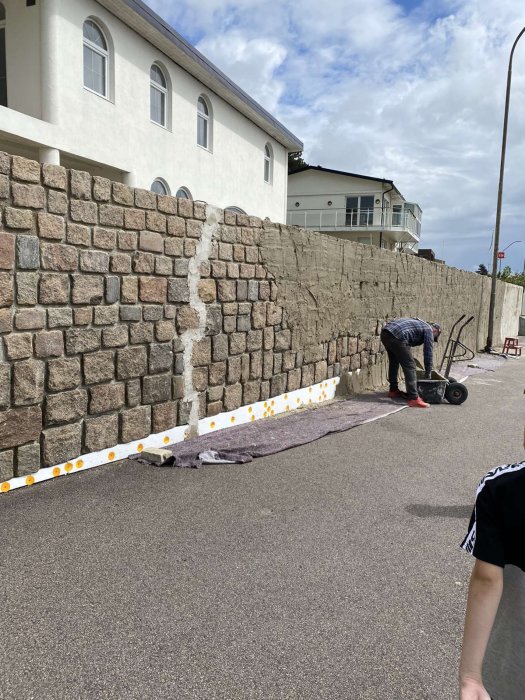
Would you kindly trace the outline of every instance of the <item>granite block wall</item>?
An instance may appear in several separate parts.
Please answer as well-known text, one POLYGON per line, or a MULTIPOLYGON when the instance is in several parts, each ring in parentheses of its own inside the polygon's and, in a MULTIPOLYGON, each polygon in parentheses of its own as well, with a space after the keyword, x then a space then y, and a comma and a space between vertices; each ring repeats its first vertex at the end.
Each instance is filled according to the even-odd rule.
MULTIPOLYGON (((474 312, 479 319, 488 305, 486 279, 425 261, 323 236, 190 201, 136 189, 84 173, 0 153, 0 481, 181 425, 189 425, 188 434, 195 433, 198 420, 359 369, 362 389, 384 379, 379 332, 384 319, 398 315, 421 315, 446 324, 455 314, 474 312)), ((498 295, 498 318, 522 301, 517 292, 507 291, 498 295)), ((484 324, 478 320, 472 341, 479 347, 484 324)))

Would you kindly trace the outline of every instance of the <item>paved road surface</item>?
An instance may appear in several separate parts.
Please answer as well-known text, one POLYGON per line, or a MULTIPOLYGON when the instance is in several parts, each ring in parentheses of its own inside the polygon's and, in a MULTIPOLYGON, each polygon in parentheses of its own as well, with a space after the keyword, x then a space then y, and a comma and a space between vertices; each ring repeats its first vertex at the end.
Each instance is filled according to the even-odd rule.
POLYGON ((111 465, 11 493, 0 499, 1 581, 0 696, 3 700, 136 700, 283 700, 454 700, 458 652, 470 558, 459 550, 478 479, 493 465, 522 459, 523 399, 525 361, 509 361, 501 370, 469 379, 470 398, 460 408, 445 404, 426 410, 407 409, 376 422, 246 465, 209 466, 198 470, 164 470, 129 464, 111 465))

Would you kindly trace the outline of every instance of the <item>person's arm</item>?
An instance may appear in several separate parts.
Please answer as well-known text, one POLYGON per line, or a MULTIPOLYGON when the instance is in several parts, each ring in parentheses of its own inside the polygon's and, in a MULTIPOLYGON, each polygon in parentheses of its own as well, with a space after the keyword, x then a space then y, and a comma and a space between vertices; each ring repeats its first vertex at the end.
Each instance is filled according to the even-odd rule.
POLYGON ((460 700, 490 700, 490 696, 485 689, 482 682, 482 663, 500 600, 503 587, 503 568, 480 560, 476 560, 470 580, 465 621, 459 677, 460 685, 460 700))
POLYGON ((424 359, 425 374, 427 378, 431 377, 432 368, 433 360, 433 348, 434 338, 433 333, 430 327, 425 323, 426 327, 424 330, 424 345, 423 349, 424 359))

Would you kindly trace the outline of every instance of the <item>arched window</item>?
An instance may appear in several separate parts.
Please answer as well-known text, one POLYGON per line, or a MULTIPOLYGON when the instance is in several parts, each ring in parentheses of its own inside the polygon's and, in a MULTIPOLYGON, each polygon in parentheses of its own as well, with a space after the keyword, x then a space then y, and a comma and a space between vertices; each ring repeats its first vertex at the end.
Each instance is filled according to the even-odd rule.
POLYGON ((7 98, 7 81, 6 58, 6 12, 3 3, 0 3, 0 105, 8 107, 7 98))
POLYGON ((83 35, 84 87, 104 97, 108 97, 108 67, 109 57, 108 44, 103 32, 93 20, 89 19, 84 22, 83 31, 83 35))
POLYGON ((212 134, 212 118, 210 105, 207 99, 202 95, 198 98, 197 111, 197 144, 208 150, 211 150, 212 134))
POLYGON ((240 207, 234 206, 229 206, 224 210, 240 214, 246 214, 246 212, 242 209, 240 207))
POLYGON ((158 64, 153 64, 150 69, 150 117, 151 121, 164 127, 167 127, 168 91, 168 84, 163 71, 158 64))
POLYGON ((273 172, 273 155, 272 150, 270 144, 266 143, 264 151, 264 181, 271 184, 272 180, 273 172))
POLYGON ((189 190, 185 187, 182 187, 177 190, 176 195, 177 198, 180 198, 192 200, 193 198, 189 190))
POLYGON ((161 178, 156 178, 152 184, 150 190, 155 193, 161 195, 169 195, 170 191, 169 187, 166 181, 161 178))

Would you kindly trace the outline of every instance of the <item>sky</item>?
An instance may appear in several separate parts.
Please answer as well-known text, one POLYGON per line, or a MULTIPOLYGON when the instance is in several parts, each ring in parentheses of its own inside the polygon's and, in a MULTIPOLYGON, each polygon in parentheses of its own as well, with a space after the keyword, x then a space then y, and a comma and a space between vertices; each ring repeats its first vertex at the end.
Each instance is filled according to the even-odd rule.
MULTIPOLYGON (((303 159, 310 164, 392 180, 408 202, 417 202, 423 210, 420 248, 430 248, 449 265, 474 272, 482 262, 491 271, 508 62, 512 44, 525 24, 525 5, 512 0, 271 0, 146 0, 147 4, 299 138, 304 144, 303 159)), ((520 273, 525 267, 525 34, 516 47, 513 63, 499 250, 506 249, 503 263, 520 273)))

